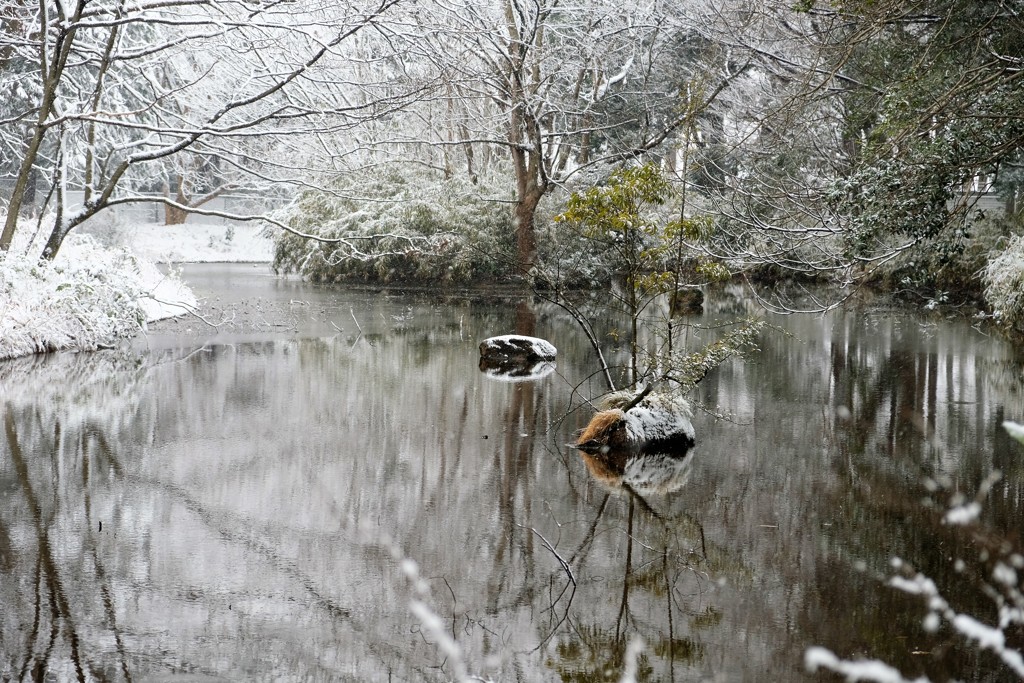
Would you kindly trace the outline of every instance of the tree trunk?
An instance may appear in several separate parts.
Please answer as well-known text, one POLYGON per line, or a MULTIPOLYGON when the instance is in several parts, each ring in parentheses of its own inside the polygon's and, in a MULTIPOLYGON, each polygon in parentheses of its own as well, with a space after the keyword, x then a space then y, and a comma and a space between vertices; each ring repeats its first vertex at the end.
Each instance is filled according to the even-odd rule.
POLYGON ((0 234, 0 251, 6 251, 10 248, 29 183, 34 177, 33 166, 44 136, 45 129, 43 125, 44 118, 41 116, 27 150, 17 177, 11 198, 7 208, 7 215, 3 230, 0 234))
POLYGON ((56 256, 65 238, 70 231, 68 230, 63 230, 58 222, 51 232, 43 251, 42 258, 52 261, 56 256))
POLYGON ((61 175, 54 179, 57 193, 56 216, 50 234, 41 256, 50 261, 54 260, 64 240, 74 226, 86 218, 78 217, 78 222, 72 224, 68 223, 65 215, 66 199, 64 192, 64 179, 61 175))
MULTIPOLYGON (((46 122, 52 112, 58 87, 63 76, 66 62, 71 46, 75 39, 77 28, 61 28, 52 47, 52 60, 47 62, 45 49, 41 52, 43 76, 42 86, 43 92, 32 135, 29 141, 17 176, 13 193, 7 209, 8 213, 0 239, 0 251, 7 251, 10 247, 29 183, 34 177, 34 168, 47 128, 46 122)), ((45 45, 48 29, 48 15, 44 10, 40 15, 39 34, 45 45)), ((66 23, 72 25, 78 21, 85 6, 85 2, 80 2, 77 6, 74 14, 66 23)), ((45 9, 45 3, 41 6, 45 9)))
POLYGON ((169 205, 165 205, 165 225, 181 225, 185 223, 189 213, 183 209, 176 206, 169 205))
MULTIPOLYGON (((184 187, 185 183, 184 178, 179 177, 176 184, 174 202, 181 206, 174 206, 170 204, 165 204, 165 225, 181 225, 185 223, 189 213, 182 206, 189 206, 189 199, 186 195, 184 187)), ((165 196, 169 196, 169 188, 165 187, 165 196)))
POLYGON ((516 144, 519 131, 526 127, 525 137, 529 140, 535 140, 534 136, 529 135, 531 130, 520 117, 514 115, 511 128, 513 133, 510 137, 513 144, 511 151, 516 180, 516 203, 514 213, 514 226, 516 238, 517 262, 516 267, 519 275, 528 276, 536 263, 537 247, 535 227, 535 216, 537 207, 545 191, 541 176, 541 160, 537 145, 532 150, 526 150, 516 144))
POLYGON ((38 170, 33 166, 29 174, 28 182, 25 188, 23 202, 21 209, 22 215, 31 217, 37 215, 37 200, 39 176, 38 170))
POLYGON ((535 227, 535 218, 536 210, 543 193, 535 187, 518 197, 514 212, 517 255, 517 270, 524 276, 530 273, 535 264, 537 256, 537 243, 535 227))

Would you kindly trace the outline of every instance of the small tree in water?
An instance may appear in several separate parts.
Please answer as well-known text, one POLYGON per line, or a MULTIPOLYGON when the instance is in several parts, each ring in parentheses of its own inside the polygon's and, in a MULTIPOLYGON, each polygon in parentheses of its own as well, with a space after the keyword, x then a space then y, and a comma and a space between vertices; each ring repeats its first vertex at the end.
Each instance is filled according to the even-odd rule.
POLYGON ((630 334, 631 382, 636 383, 640 376, 638 365, 640 322, 646 310, 661 296, 669 295, 668 346, 669 356, 672 351, 672 317, 686 309, 678 303, 689 292, 700 296, 695 284, 683 282, 683 268, 690 268, 704 283, 725 280, 731 275, 725 266, 695 253, 686 245, 706 239, 711 235, 713 223, 708 216, 688 217, 684 215, 667 221, 657 209, 673 197, 673 185, 656 165, 644 164, 614 171, 605 184, 571 195, 565 211, 554 218, 558 222, 569 222, 578 225, 583 236, 601 244, 622 284, 621 294, 611 293, 629 316, 630 334))

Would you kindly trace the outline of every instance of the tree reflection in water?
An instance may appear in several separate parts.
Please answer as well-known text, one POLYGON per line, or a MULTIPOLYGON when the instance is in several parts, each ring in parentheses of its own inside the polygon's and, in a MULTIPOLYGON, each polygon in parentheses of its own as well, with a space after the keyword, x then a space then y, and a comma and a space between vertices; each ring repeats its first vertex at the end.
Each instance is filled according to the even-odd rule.
MULTIPOLYGON (((626 665, 625 656, 631 639, 643 643, 637 674, 644 680, 656 672, 654 659, 661 660, 658 670, 674 681, 676 663, 694 664, 703 656, 703 647, 694 639, 675 634, 677 615, 698 616, 687 604, 687 591, 695 587, 683 578, 698 577, 696 583, 699 595, 700 577, 707 577, 702 567, 707 559, 703 528, 690 516, 677 512, 672 518, 659 514, 649 498, 671 495, 685 486, 691 467, 694 449, 684 449, 680 453, 608 450, 593 453, 581 450, 580 454, 592 477, 610 492, 603 498, 587 538, 580 550, 586 547, 610 498, 617 494, 625 494, 628 508, 624 537, 625 555, 622 568, 621 595, 614 625, 575 623, 571 632, 575 635, 560 641, 557 650, 562 660, 555 665, 563 680, 574 681, 607 680, 610 672, 622 671, 626 665), (638 618, 630 608, 631 595, 638 593, 637 599, 654 614, 659 597, 664 600, 664 620, 638 618), (639 540, 642 522, 637 518, 638 514, 650 521, 645 539, 639 540), (694 528, 699 532, 699 546, 695 545, 694 528)), ((578 550, 572 557, 574 561, 585 562, 587 556, 578 550)), ((571 570, 572 563, 566 561, 567 571, 571 570)))
MULTIPOLYGON (((0 671, 5 679, 36 680, 53 677, 71 680, 131 678, 129 660, 115 605, 114 589, 101 551, 103 527, 94 512, 92 489, 124 477, 124 467, 112 450, 105 429, 82 415, 69 427, 60 417, 17 405, 20 398, 8 382, 7 400, 3 406, 5 458, 0 474, 3 495, 0 510, 0 563, 2 582, 4 661, 0 661, 0 671), (111 642, 112 657, 94 658, 96 638, 111 642), (28 454, 22 446, 25 441, 33 445, 28 454)), ((103 385, 106 373, 125 366, 109 355, 99 355, 97 364, 79 364, 64 356, 51 362, 28 359, 8 362, 3 369, 15 375, 26 368, 42 375, 49 392, 31 384, 26 391, 36 399, 69 408, 82 398, 72 389, 61 393, 65 380, 103 385)), ((131 395, 135 364, 129 361, 123 390, 131 395)))

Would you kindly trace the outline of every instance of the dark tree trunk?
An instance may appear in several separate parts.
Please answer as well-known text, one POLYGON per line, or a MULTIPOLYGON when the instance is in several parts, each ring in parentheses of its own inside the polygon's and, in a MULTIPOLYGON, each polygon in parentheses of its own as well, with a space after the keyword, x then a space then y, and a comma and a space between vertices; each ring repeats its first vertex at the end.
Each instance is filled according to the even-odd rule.
POLYGON ((0 238, 0 250, 7 251, 10 247, 26 195, 29 182, 34 179, 34 172, 33 163, 36 158, 46 130, 41 119, 30 141, 22 165, 16 178, 15 184, 11 198, 7 208, 8 214, 0 238))
POLYGON ((61 225, 62 221, 59 217, 52 230, 42 253, 42 257, 52 261, 56 256, 65 238, 70 232, 70 228, 64 230, 61 225))
POLYGON ((537 256, 537 243, 535 225, 535 218, 536 210, 543 193, 539 189, 535 188, 524 195, 519 197, 515 209, 515 225, 517 256, 517 269, 521 274, 526 275, 530 272, 535 264, 537 256))

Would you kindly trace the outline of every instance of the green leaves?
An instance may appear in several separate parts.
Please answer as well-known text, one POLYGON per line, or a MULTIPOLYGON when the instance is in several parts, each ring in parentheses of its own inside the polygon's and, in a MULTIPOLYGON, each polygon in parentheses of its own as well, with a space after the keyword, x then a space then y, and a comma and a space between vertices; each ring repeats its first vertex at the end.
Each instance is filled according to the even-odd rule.
POLYGON ((580 224, 588 237, 603 238, 612 233, 623 233, 633 230, 638 230, 653 236, 659 231, 657 226, 644 220, 643 215, 646 205, 662 205, 671 194, 672 187, 654 164, 646 164, 641 166, 621 168, 612 174, 605 185, 592 187, 581 194, 575 192, 569 199, 566 210, 554 218, 557 222, 568 221, 580 224))
POLYGON ((871 255, 892 236, 917 240, 939 240, 927 248, 943 249, 945 260, 958 258, 962 239, 955 231, 963 223, 962 202, 955 202, 975 173, 991 173, 1013 158, 1024 143, 1024 122, 1019 115, 1024 99, 1018 75, 1006 67, 1024 37, 1020 24, 995 19, 1005 12, 1004 4, 991 0, 930 0, 917 4, 912 12, 904 3, 876 3, 863 0, 842 5, 865 39, 851 46, 840 45, 849 55, 842 72, 859 84, 844 90, 843 101, 848 126, 846 140, 850 155, 850 172, 837 181, 830 196, 834 214, 849 220, 848 255, 871 255))
POLYGON ((627 286, 642 298, 672 291, 679 283, 678 270, 681 266, 680 259, 684 256, 695 264, 693 270, 711 282, 726 279, 731 275, 724 265, 710 261, 692 253, 684 244, 711 239, 715 224, 710 216, 695 216, 666 221, 656 210, 674 197, 674 187, 658 166, 651 164, 621 168, 612 173, 604 184, 570 196, 565 211, 555 217, 555 222, 576 223, 585 237, 604 244, 615 256, 616 266, 624 274, 627 286))

